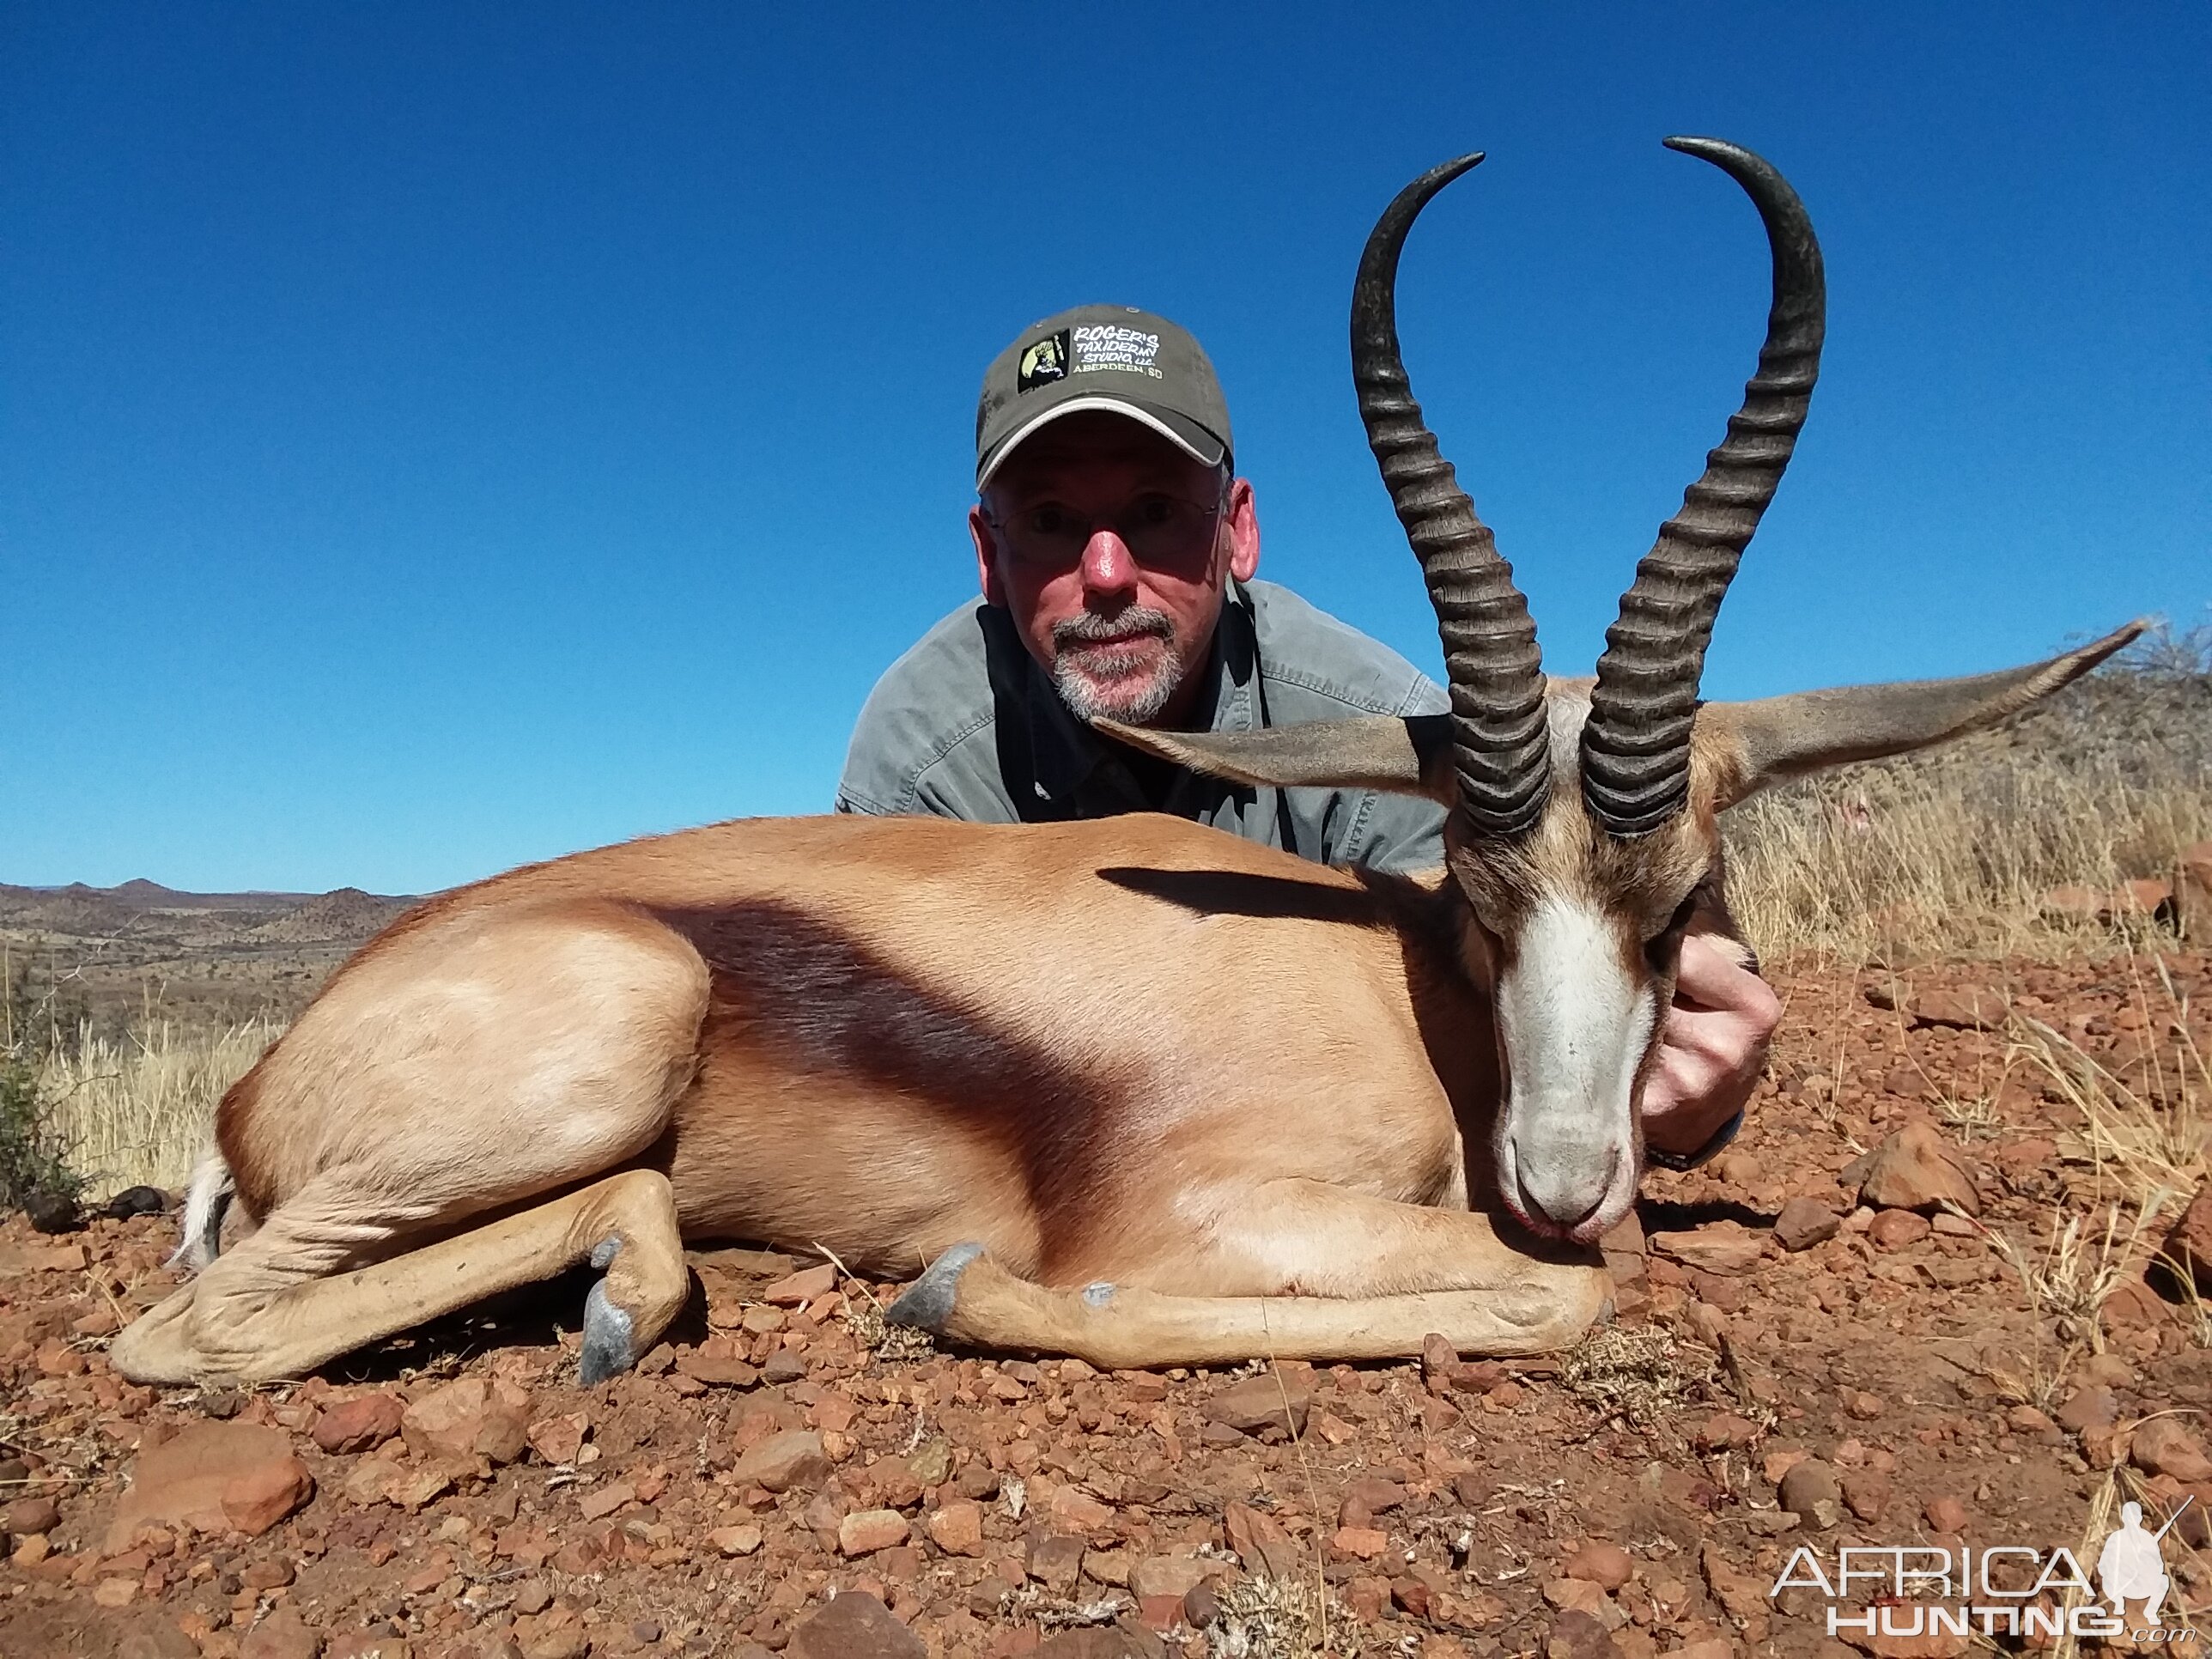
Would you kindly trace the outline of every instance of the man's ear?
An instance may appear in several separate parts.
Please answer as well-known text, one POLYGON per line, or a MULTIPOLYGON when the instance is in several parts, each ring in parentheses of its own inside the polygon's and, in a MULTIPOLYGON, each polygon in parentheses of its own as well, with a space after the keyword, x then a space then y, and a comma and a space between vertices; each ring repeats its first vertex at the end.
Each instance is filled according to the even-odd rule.
POLYGON ((1448 805, 1455 799, 1449 714, 1352 718, 1231 733, 1168 732, 1134 727, 1103 718, 1091 722, 1096 729, 1141 750, 1194 772, 1253 785, 1326 788, 1367 788, 1425 796, 1448 805))
POLYGON ((1231 540, 1230 572, 1240 583, 1252 580, 1260 563, 1261 543, 1254 493, 1249 480, 1240 477, 1234 479, 1230 488, 1228 507, 1231 540))
POLYGON ((1844 763, 1917 750, 1987 726, 2031 705, 2088 672, 2144 632, 2146 622, 2136 621, 2081 649, 2037 664, 1984 675, 1951 679, 1838 688, 1743 702, 1705 704, 1697 711, 1695 741, 1717 775, 1716 806, 1723 810, 1765 787, 1844 763))
POLYGON ((980 501, 969 510, 969 525, 976 555, 981 591, 988 604, 1002 606, 1006 604, 1003 584, 998 570, 994 533, 980 501))

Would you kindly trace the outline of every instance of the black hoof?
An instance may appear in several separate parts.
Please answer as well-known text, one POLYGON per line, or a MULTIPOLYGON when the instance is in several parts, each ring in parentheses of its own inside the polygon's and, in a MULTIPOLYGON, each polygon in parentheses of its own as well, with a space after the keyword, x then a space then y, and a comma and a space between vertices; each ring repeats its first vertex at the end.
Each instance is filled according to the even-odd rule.
POLYGON ((966 1268, 985 1251, 981 1243, 966 1243, 948 1249, 893 1302, 884 1316, 887 1324, 911 1327, 935 1334, 941 1333, 955 1307, 958 1279, 966 1268))
POLYGON ((635 1362, 631 1316, 614 1305, 603 1283, 593 1285, 587 1295, 583 1325, 583 1338, 579 1358, 579 1382, 586 1387, 594 1386, 630 1369, 635 1362))

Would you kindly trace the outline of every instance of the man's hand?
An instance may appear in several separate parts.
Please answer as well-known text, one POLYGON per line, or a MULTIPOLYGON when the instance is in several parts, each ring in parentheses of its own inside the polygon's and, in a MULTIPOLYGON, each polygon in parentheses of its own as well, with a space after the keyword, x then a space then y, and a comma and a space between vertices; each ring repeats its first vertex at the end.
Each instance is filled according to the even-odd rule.
POLYGON ((1757 975, 1749 950, 1725 934, 1695 931, 1695 923, 1681 945, 1674 1001, 1663 1021, 1659 1051, 1644 1091, 1642 1110, 1646 1143, 1686 1157, 1705 1146, 1747 1103, 1765 1066, 1769 1043, 1780 1018, 1781 1005, 1770 987, 1757 975))

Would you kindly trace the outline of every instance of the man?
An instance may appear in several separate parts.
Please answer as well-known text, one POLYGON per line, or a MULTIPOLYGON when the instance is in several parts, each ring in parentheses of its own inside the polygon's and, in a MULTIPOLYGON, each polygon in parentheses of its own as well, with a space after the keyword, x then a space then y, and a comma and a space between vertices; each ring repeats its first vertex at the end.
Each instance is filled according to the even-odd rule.
MULTIPOLYGON (((987 372, 978 415, 977 502, 968 518, 983 598, 942 620, 882 677, 860 715, 836 798, 839 811, 929 814, 984 822, 1038 822, 1160 810, 1317 860, 1408 871, 1441 865, 1443 809, 1425 799, 1370 790, 1255 788, 1189 773, 1102 739, 1087 723, 1098 716, 1163 728, 1244 731, 1357 715, 1443 712, 1445 694, 1400 656, 1256 574, 1261 544, 1251 482, 1235 474, 1228 412, 1211 364, 1194 338, 1167 319, 1131 308, 1088 305, 1025 329, 987 372)), ((1648 1152, 1662 1166, 1688 1168, 1727 1144, 1760 1070, 1780 1007, 1734 940, 1694 931, 1683 947, 1677 994, 1643 1105, 1648 1152)))

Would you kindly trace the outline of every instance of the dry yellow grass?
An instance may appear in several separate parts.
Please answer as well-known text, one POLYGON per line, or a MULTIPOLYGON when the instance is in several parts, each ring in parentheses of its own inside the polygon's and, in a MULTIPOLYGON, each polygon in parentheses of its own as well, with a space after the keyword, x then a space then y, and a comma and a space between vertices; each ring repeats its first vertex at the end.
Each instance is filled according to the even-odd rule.
POLYGON ((1853 767, 1753 799, 1723 819, 1729 862, 1729 895, 1737 916, 1761 954, 1775 960, 1857 963, 1954 956, 2056 956, 2125 941, 2131 931, 2046 913, 2045 896, 2063 885, 2110 890, 2131 878, 2171 875, 2183 848, 2212 837, 2212 650, 2202 636, 2160 636, 2150 656, 2081 683, 2007 727, 1917 756, 1853 767))
POLYGON ((224 1090, 249 1067, 279 1032, 278 1026, 258 1023, 215 1032, 182 1030, 158 1021, 149 1030, 114 1044, 85 1035, 76 1048, 49 1055, 42 1070, 42 1088, 70 1166, 88 1178, 88 1197, 97 1198, 138 1183, 177 1189, 211 1133, 214 1114, 224 1090))

